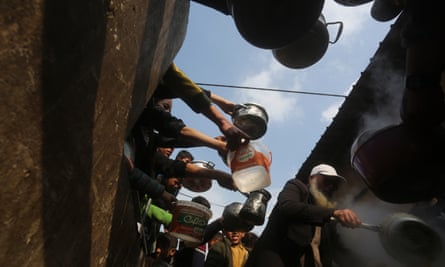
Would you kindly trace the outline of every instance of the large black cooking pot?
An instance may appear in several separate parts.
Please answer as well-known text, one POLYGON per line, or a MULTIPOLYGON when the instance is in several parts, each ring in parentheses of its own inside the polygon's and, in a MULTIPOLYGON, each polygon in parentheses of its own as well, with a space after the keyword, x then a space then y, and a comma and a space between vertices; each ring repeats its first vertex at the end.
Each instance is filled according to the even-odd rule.
POLYGON ((410 203, 424 200, 428 200, 432 197, 444 192, 445 171, 443 166, 445 165, 444 140, 443 136, 432 132, 413 132, 402 124, 387 127, 374 131, 370 130, 363 133, 356 139, 351 149, 351 162, 352 166, 361 176, 371 191, 379 198, 385 201, 395 203, 410 203))
POLYGON ((411 214, 399 212, 387 216, 380 225, 371 225, 363 223, 361 227, 379 232, 379 237, 384 249, 393 257, 400 262, 412 266, 430 266, 439 256, 442 251, 443 246, 439 234, 423 221, 419 218, 411 214))
POLYGON ((328 49, 328 45, 336 43, 340 37, 343 29, 343 23, 340 21, 326 23, 325 17, 321 14, 317 22, 301 37, 289 44, 281 48, 272 50, 273 56, 282 64, 287 67, 298 69, 308 67, 318 62, 323 56, 328 49), (334 24, 338 25, 336 37, 331 41, 328 29, 327 28, 328 25, 334 25, 334 24))
POLYGON ((355 6, 362 5, 372 1, 374 0, 333 0, 336 2, 342 5, 347 6, 351 6, 349 7, 355 6))
POLYGON ((285 46, 298 38, 308 31, 317 20, 321 13, 324 4, 324 0, 257 0, 253 1, 249 0, 228 0, 231 8, 231 12, 237 28, 242 37, 254 46, 265 49, 273 49, 285 46))

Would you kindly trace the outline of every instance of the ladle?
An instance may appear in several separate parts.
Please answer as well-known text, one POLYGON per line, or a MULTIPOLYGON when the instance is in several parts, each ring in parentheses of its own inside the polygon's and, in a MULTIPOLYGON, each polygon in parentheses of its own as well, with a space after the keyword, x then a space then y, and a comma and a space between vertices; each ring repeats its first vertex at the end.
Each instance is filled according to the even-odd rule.
POLYGON ((416 264, 410 266, 424 266, 435 261, 440 254, 442 249, 442 242, 440 237, 437 232, 432 229, 429 225, 419 218, 413 215, 405 213, 394 213, 385 218, 381 224, 377 225, 363 223, 359 226, 361 228, 373 231, 379 233, 380 242, 389 255, 390 255, 400 262, 403 263, 416 264))

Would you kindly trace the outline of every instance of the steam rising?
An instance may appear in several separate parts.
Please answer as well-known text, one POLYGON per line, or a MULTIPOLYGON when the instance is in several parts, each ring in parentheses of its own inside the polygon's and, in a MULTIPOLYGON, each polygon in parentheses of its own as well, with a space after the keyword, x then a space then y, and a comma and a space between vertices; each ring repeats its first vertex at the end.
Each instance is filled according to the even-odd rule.
MULTIPOLYGON (((401 123, 400 110, 404 87, 405 76, 402 69, 400 72, 394 71, 392 67, 384 68, 379 63, 379 68, 373 68, 370 74, 372 75, 367 85, 373 88, 361 88, 361 90, 372 90, 372 98, 375 104, 363 113, 359 135, 368 130, 377 130, 392 125, 401 123)), ((413 213, 420 203, 404 204, 405 205, 387 203, 380 200, 376 197, 363 185, 355 185, 355 188, 348 188, 348 194, 341 197, 339 206, 347 207, 355 211, 360 217, 363 223, 378 224, 382 223, 386 216, 396 212, 402 212, 413 213)), ((407 267, 394 259, 384 250, 378 233, 363 229, 350 229, 339 227, 339 232, 347 246, 361 256, 370 259, 369 266, 382 267, 407 267)), ((439 224, 431 225, 441 236, 443 244, 445 237, 445 213, 442 222, 433 216, 440 216, 440 211, 434 215, 430 214, 429 217, 421 218, 426 221, 433 220, 439 221, 439 224)), ((441 267, 445 266, 445 253, 443 248, 440 259, 432 265, 428 267, 441 267)), ((445 212, 444 200, 440 205, 442 212, 445 212)), ((374 58, 373 61, 383 60, 383 58, 374 58)), ((428 266, 415 266, 418 267, 426 267, 428 266)))
MULTIPOLYGON (((367 83, 373 87, 366 89, 368 90, 372 90, 373 98, 375 103, 370 110, 364 112, 362 118, 362 123, 361 132, 372 129, 380 129, 389 125, 401 123, 400 114, 400 110, 405 81, 404 72, 399 71, 395 71, 391 68, 387 69, 376 68, 371 71, 370 83, 367 83)), ((379 57, 375 57, 372 61, 380 61, 379 57)))

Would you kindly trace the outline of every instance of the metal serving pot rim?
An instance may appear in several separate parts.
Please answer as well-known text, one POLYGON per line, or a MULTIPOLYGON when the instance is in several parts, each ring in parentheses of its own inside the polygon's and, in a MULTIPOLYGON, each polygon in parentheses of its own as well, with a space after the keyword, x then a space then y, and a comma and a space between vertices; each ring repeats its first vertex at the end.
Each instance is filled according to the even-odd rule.
MULTIPOLYGON (((200 178, 187 178, 182 181, 182 185, 189 190, 195 192, 205 192, 209 190, 211 188, 212 184, 212 180, 208 179, 200 178)), ((190 162, 192 164, 199 167, 209 169, 214 169, 215 164, 214 163, 210 161, 199 160, 195 160, 190 162)))
POLYGON ((267 132, 268 115, 265 109, 261 106, 257 104, 253 103, 247 103, 243 104, 239 104, 235 106, 232 116, 232 121, 234 125, 249 135, 251 139, 255 140, 263 136, 267 132))
POLYGON ((189 163, 191 163, 200 167, 206 168, 209 169, 214 169, 215 163, 214 163, 211 161, 198 160, 194 160, 189 163))
POLYGON ((234 114, 232 117, 233 121, 236 117, 240 116, 245 115, 256 115, 262 117, 265 121, 267 123, 269 118, 265 108, 258 104, 250 102, 250 103, 239 104, 235 106, 234 114), (257 109, 259 110, 255 110, 255 108, 257 109), (259 112, 256 112, 254 111, 258 111, 259 112))

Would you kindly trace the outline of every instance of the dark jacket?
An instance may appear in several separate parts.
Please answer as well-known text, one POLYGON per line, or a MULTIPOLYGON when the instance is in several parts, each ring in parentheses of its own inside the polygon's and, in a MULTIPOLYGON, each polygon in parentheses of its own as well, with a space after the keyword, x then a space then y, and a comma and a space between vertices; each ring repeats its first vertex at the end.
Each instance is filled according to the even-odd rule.
POLYGON ((271 245, 275 244, 284 238, 288 239, 299 246, 305 247, 309 245, 312 240, 316 225, 319 226, 329 222, 334 209, 317 206, 313 204, 313 200, 308 190, 307 186, 297 179, 293 179, 288 181, 279 195, 275 206, 269 218, 268 223, 260 239, 271 245))
POLYGON ((136 123, 129 138, 132 145, 135 151, 135 166, 141 169, 149 175, 154 176, 153 169, 155 150, 159 145, 157 135, 161 135, 167 137, 176 138, 180 133, 182 129, 186 126, 183 121, 171 115, 171 113, 161 110, 160 108, 147 106, 136 123))
MULTIPOLYGON (((334 223, 328 223, 332 214, 334 209, 316 206, 307 186, 298 179, 295 178, 288 181, 279 195, 275 206, 269 218, 268 223, 250 255, 249 263, 245 266, 266 266, 261 258, 267 250, 277 255, 281 258, 285 266, 300 266, 298 261, 304 254, 307 262, 312 262, 313 260, 310 244, 313 238, 316 226, 322 226, 321 241, 319 248, 322 263, 324 267, 331 267, 333 258, 341 266, 365 266, 359 264, 356 257, 349 252, 341 242, 334 223), (344 255, 351 255, 348 262, 343 262, 344 255), (257 257, 262 260, 254 259, 257 257)), ((310 263, 305 266, 311 266, 310 263)))

